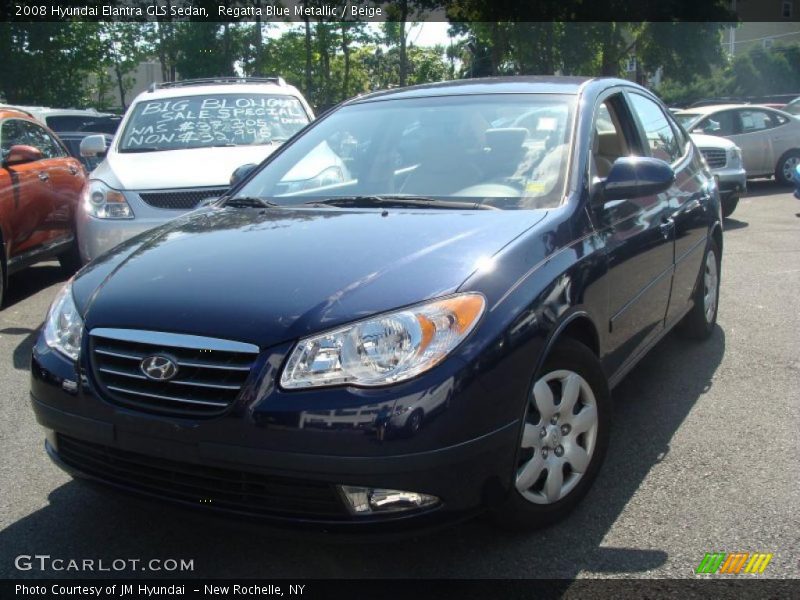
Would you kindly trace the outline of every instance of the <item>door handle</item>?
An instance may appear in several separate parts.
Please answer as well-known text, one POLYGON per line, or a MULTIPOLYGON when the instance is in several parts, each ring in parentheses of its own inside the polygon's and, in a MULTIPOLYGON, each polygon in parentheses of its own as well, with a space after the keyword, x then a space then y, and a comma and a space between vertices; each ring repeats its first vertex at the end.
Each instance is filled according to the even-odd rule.
POLYGON ((39 172, 38 176, 41 181, 45 182, 49 180, 49 174, 45 172, 39 172))

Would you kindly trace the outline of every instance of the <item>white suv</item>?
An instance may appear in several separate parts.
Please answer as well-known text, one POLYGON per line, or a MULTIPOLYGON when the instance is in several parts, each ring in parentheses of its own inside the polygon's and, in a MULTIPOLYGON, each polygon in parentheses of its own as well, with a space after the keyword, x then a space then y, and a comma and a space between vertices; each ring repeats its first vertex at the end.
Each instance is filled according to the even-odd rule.
POLYGON ((77 216, 77 232, 82 259, 88 261, 125 240, 197 207, 202 200, 223 195, 228 189, 233 171, 244 164, 261 162, 283 142, 308 124, 314 118, 312 110, 300 92, 281 78, 218 78, 191 80, 156 84, 135 98, 108 148, 104 136, 90 136, 81 141, 82 156, 105 156, 105 160, 91 172, 77 216))

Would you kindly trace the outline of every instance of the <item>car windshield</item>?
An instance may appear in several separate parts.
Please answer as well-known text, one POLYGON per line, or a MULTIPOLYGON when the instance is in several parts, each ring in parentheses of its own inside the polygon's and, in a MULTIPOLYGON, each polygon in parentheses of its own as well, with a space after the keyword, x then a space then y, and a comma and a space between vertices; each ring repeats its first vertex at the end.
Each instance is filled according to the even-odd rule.
POLYGON ((684 112, 682 113, 676 113, 674 116, 683 127, 688 130, 691 129, 692 125, 698 121, 704 115, 696 113, 688 113, 684 112))
POLYGON ((299 100, 292 95, 244 94, 220 94, 165 98, 140 101, 133 108, 120 140, 119 152, 146 152, 224 146, 262 145, 285 141, 309 122, 308 116, 299 100))
POLYGON ((333 204, 362 199, 390 199, 394 202, 423 198, 428 202, 417 206, 446 206, 438 201, 458 203, 458 206, 490 208, 538 208, 559 205, 564 194, 574 107, 574 96, 549 94, 509 95, 447 96, 375 101, 345 106, 319 122, 277 156, 239 191, 238 196, 263 198, 284 206, 323 201, 333 204))

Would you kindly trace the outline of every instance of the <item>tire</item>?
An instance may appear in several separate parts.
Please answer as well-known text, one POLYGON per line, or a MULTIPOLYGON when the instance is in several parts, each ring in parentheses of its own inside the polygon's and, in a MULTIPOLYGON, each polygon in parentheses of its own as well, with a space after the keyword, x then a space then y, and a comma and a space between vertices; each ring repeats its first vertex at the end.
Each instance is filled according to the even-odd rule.
POLYGON ((611 414, 611 403, 607 380, 598 359, 589 348, 569 337, 559 341, 546 360, 533 386, 525 409, 510 493, 490 514, 495 523, 504 528, 517 531, 537 529, 554 523, 569 514, 585 495, 596 478, 607 451, 611 414), (572 396, 573 407, 567 417, 563 408, 572 396), (568 397, 561 395, 569 389, 575 392, 568 397))
POLYGON ((682 336, 690 339, 703 340, 709 338, 713 331, 717 320, 719 297, 721 256, 716 242, 711 238, 706 249, 693 296, 693 307, 679 323, 677 330, 682 336), (710 284, 714 289, 708 289, 710 284))
POLYGON ((728 217, 734 212, 738 205, 739 197, 735 196, 731 196, 721 200, 722 215, 724 219, 728 217))
POLYGON ((775 178, 777 182, 783 185, 790 186, 794 186, 793 171, 800 162, 800 150, 795 149, 787 152, 780 158, 776 166, 775 174, 775 178))
POLYGON ((72 275, 82 267, 82 262, 76 238, 70 246, 69 250, 59 255, 58 258, 60 265, 67 275, 72 275))

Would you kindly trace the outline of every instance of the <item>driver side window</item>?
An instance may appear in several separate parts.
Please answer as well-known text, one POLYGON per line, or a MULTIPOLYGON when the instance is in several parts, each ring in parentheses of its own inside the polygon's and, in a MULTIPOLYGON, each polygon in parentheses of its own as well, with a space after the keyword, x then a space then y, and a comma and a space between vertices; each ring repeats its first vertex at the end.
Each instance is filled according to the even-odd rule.
POLYGON ((598 108, 595 117, 592 150, 592 159, 590 163, 593 178, 605 179, 616 159, 629 154, 629 146, 623 132, 618 116, 614 107, 615 103, 621 101, 621 94, 607 98, 598 108))

